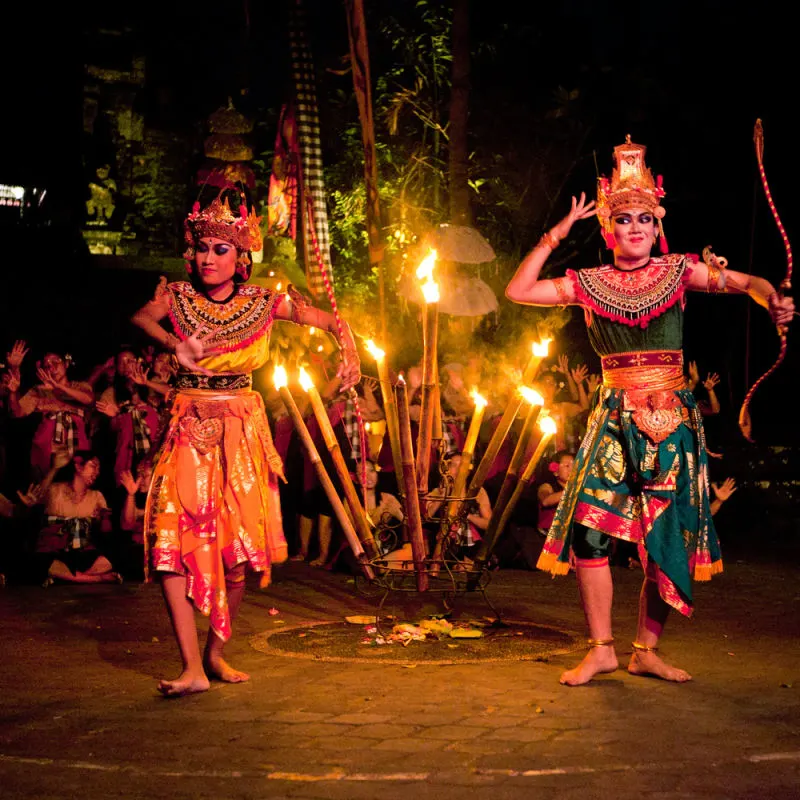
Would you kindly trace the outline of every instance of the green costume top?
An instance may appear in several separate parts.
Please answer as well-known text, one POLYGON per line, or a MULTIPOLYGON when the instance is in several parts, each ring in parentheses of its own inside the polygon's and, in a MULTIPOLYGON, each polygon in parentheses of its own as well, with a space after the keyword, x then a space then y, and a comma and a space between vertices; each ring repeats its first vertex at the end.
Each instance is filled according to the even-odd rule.
POLYGON ((682 331, 685 291, 693 259, 684 255, 674 254, 652 259, 640 269, 625 271, 609 265, 567 273, 579 304, 583 307, 592 346, 602 358, 604 382, 596 393, 585 435, 537 566, 556 575, 568 573, 574 524, 580 525, 638 544, 643 565, 653 562, 658 566, 658 586, 663 599, 686 616, 692 613, 691 579, 706 580, 722 570, 718 541, 710 515, 708 465, 701 416, 693 395, 685 387, 682 364, 682 331))

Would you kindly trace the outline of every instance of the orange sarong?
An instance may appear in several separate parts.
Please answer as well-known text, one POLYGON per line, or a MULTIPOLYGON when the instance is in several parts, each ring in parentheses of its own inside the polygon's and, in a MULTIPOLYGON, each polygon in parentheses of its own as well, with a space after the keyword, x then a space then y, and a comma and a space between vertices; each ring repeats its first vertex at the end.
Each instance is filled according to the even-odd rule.
POLYGON ((150 571, 182 574, 187 576, 187 593, 199 611, 210 617, 210 628, 225 641, 232 635, 225 580, 225 574, 238 564, 248 563, 254 571, 262 573, 261 587, 269 584, 271 565, 287 560, 279 498, 278 479, 283 477, 283 467, 272 441, 261 395, 251 390, 215 391, 192 389, 178 391, 173 403, 171 420, 154 468, 145 516, 146 545, 150 571))

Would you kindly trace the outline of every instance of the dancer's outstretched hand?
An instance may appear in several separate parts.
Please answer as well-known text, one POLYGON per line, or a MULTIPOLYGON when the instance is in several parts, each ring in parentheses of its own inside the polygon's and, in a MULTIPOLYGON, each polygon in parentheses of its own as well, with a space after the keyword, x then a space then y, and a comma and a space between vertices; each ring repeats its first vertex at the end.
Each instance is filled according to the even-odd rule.
POLYGON ((569 233, 573 225, 576 221, 596 216, 596 202, 593 200, 587 202, 586 195, 583 191, 579 198, 572 196, 572 206, 570 212, 559 222, 551 229, 551 233, 558 239, 564 239, 569 233))

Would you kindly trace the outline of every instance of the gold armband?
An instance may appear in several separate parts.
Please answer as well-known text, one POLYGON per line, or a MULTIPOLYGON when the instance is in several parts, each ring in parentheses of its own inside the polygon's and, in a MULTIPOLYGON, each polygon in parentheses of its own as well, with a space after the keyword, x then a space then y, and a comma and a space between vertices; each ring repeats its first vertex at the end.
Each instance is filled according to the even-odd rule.
POLYGON ((708 276, 707 293, 727 293, 727 277, 723 270, 709 264, 708 267, 708 276))
POLYGON ((559 305, 567 306, 570 301, 569 295, 565 286, 568 282, 568 279, 563 277, 552 280, 559 299, 559 305))
POLYGON ((547 231, 542 236, 536 246, 538 247, 543 246, 549 247, 552 250, 556 249, 560 243, 560 239, 553 234, 552 231, 547 231))

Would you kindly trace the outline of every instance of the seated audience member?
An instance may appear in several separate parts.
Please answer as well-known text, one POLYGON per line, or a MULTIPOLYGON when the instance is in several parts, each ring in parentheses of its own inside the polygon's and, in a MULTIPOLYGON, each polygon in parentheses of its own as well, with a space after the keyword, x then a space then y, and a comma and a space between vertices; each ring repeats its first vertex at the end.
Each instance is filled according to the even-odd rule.
POLYGON ((549 464, 548 469, 553 478, 541 482, 537 490, 538 508, 538 515, 537 526, 539 534, 546 536, 551 525, 573 467, 574 461, 574 453, 562 450, 558 452, 549 464))
MULTIPOLYGON (((426 516, 435 523, 437 539, 444 537, 439 549, 435 540, 429 548, 429 552, 436 552, 440 549, 445 559, 450 555, 467 567, 471 566, 476 546, 482 539, 482 534, 486 531, 492 512, 491 502, 484 488, 479 489, 476 497, 466 501, 464 509, 466 513, 450 523, 444 532, 441 527, 442 515, 447 513, 447 502, 442 502, 446 492, 440 487, 431 492, 427 507, 426 516)), ((459 451, 448 455, 447 461, 447 475, 455 480, 461 464, 462 455, 459 451)))
POLYGON ((120 570, 126 578, 144 580, 145 549, 143 523, 147 496, 152 474, 152 462, 147 459, 140 462, 137 466, 136 476, 126 471, 121 474, 122 485, 126 493, 119 516, 119 527, 121 532, 128 535, 117 548, 120 570))
POLYGON ((28 350, 25 341, 17 341, 7 357, 11 375, 7 382, 9 408, 12 416, 18 419, 33 414, 38 418, 30 453, 31 477, 34 481, 41 481, 49 469, 54 447, 64 444, 71 454, 80 449, 87 449, 90 444, 84 417, 93 404, 94 396, 88 383, 68 380, 68 362, 62 355, 48 351, 41 361, 37 362, 36 372, 39 383, 20 397, 20 366, 28 350))
MULTIPOLYGON (((358 492, 362 503, 366 495, 366 511, 369 523, 377 542, 379 551, 383 554, 387 552, 387 548, 398 549, 393 545, 399 545, 398 536, 402 535, 402 526, 397 524, 403 520, 403 511, 400 502, 394 495, 383 492, 378 488, 378 473, 373 461, 366 461, 366 483, 364 483, 361 469, 356 469, 355 480, 356 486, 366 487, 366 492, 358 492)), ((335 568, 344 554, 351 553, 351 547, 343 536, 334 554, 326 564, 325 568, 331 570, 335 568)), ((349 571, 354 572, 359 569, 353 558, 349 558, 349 571)), ((348 516, 352 519, 350 507, 344 503, 348 516)))
POLYGON ((101 471, 99 459, 90 451, 77 451, 66 466, 65 479, 49 484, 41 500, 45 517, 43 526, 38 535, 35 549, 46 587, 56 580, 77 583, 121 582, 121 576, 115 571, 110 561, 99 548, 101 536, 111 532, 110 511, 103 495, 92 487, 101 471))
POLYGON ((96 404, 97 409, 110 418, 110 424, 114 446, 114 477, 116 487, 121 486, 122 472, 134 473, 139 462, 148 457, 157 440, 160 421, 158 411, 147 400, 147 390, 169 392, 169 387, 147 379, 143 372, 134 352, 126 347, 117 354, 115 376, 111 386, 104 391, 96 404))

